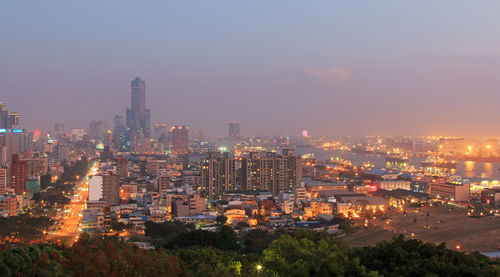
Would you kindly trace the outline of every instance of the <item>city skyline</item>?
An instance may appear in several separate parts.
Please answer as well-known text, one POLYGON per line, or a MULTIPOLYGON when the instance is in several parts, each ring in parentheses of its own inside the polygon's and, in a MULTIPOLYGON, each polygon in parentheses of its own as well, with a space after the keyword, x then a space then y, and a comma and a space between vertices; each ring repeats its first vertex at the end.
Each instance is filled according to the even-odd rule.
POLYGON ((137 74, 148 83, 148 99, 146 104, 151 111, 151 124, 167 122, 169 126, 184 125, 204 130, 210 137, 227 134, 227 121, 238 121, 244 126, 242 135, 295 135, 306 129, 313 135, 427 135, 492 136, 500 134, 494 127, 498 116, 495 104, 499 99, 496 77, 500 71, 498 60, 499 33, 493 27, 497 22, 495 12, 500 4, 493 2, 472 3, 463 1, 453 6, 443 3, 392 3, 388 5, 328 2, 318 6, 276 1, 263 10, 258 4, 222 2, 218 4, 159 3, 153 6, 116 5, 111 1, 93 10, 92 5, 36 3, 24 8, 18 3, 8 3, 2 10, 0 20, 7 27, 0 31, 4 42, 0 46, 2 94, 0 100, 22 115, 23 126, 29 129, 51 129, 54 124, 61 121, 68 127, 83 128, 92 120, 103 120, 111 124, 114 116, 128 107, 129 83, 137 74))

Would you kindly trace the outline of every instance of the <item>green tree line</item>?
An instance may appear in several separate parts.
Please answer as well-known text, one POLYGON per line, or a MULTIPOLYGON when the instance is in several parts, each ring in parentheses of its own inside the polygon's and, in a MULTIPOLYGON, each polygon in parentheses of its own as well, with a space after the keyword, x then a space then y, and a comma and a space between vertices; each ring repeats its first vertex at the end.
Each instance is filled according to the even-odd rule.
POLYGON ((0 250, 0 275, 5 276, 500 276, 499 261, 493 261, 478 253, 467 254, 446 248, 444 244, 436 245, 416 240, 407 240, 402 237, 398 237, 371 247, 351 247, 332 235, 325 233, 306 231, 298 231, 269 234, 262 231, 252 231, 239 239, 231 228, 222 225, 217 232, 196 230, 189 226, 174 222, 158 223, 149 222, 147 226, 147 234, 159 244, 155 250, 143 250, 128 242, 124 242, 115 237, 91 237, 87 235, 81 235, 80 240, 71 247, 57 245, 43 244, 20 248, 0 250))

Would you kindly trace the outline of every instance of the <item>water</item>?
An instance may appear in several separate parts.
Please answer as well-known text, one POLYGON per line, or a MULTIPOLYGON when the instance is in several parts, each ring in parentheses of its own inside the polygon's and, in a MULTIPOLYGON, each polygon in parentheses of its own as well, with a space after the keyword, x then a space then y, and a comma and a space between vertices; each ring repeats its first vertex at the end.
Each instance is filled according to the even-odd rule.
MULTIPOLYGON (((295 151, 297 154, 301 155, 309 153, 313 153, 318 161, 324 161, 333 157, 339 157, 346 160, 350 160, 353 164, 353 165, 360 166, 365 162, 370 162, 377 168, 385 168, 385 156, 377 155, 362 154, 332 150, 325 150, 313 147, 297 147, 295 151)), ((480 177, 482 174, 485 178, 496 179, 500 179, 500 162, 487 162, 465 161, 458 161, 457 167, 454 174, 467 178, 480 177)), ((419 157, 410 157, 410 164, 416 168, 420 168, 422 162, 426 159, 419 157)))

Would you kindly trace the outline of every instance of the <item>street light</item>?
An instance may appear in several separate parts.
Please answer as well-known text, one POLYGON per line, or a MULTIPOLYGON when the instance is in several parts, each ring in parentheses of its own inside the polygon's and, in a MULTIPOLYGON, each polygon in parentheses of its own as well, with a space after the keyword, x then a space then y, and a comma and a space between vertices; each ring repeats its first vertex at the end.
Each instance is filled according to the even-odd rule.
POLYGON ((262 269, 263 267, 263 266, 259 264, 255 266, 257 267, 256 268, 259 273, 262 269))

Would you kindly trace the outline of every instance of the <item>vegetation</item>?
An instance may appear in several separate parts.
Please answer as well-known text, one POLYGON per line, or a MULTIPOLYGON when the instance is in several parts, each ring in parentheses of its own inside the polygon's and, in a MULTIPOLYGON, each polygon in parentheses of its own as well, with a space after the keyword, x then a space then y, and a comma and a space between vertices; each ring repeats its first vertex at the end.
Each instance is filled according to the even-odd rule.
POLYGON ((53 223, 52 219, 43 216, 39 217, 35 217, 24 215, 18 216, 13 216, 5 218, 0 216, 0 240, 5 241, 10 241, 22 243, 27 243, 31 241, 38 240, 42 238, 45 230, 46 232, 53 223))
POLYGON ((166 242, 155 250, 140 249, 130 242, 124 242, 116 237, 92 238, 87 235, 80 236, 80 240, 71 247, 43 244, 21 248, 0 250, 0 271, 3 276, 260 276, 500 276, 499 263, 479 254, 466 254, 448 249, 443 245, 435 245, 415 240, 406 240, 401 236, 373 247, 353 248, 328 233, 304 231, 296 231, 277 234, 268 234, 263 231, 251 231, 239 240, 233 230, 226 226, 221 226, 218 232, 195 230, 180 223, 172 222, 156 224, 149 221, 147 229, 148 234, 166 242))

